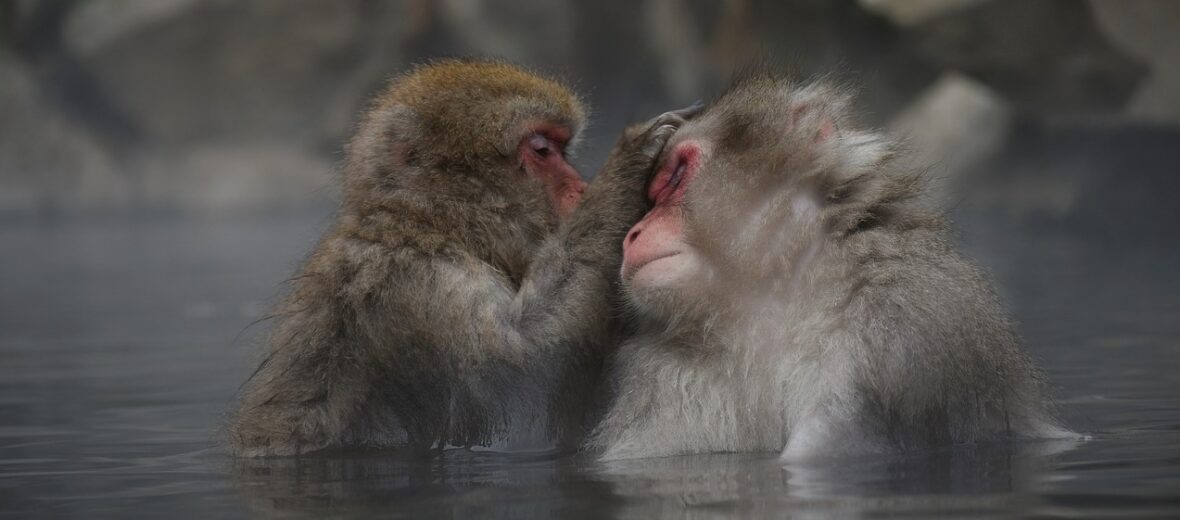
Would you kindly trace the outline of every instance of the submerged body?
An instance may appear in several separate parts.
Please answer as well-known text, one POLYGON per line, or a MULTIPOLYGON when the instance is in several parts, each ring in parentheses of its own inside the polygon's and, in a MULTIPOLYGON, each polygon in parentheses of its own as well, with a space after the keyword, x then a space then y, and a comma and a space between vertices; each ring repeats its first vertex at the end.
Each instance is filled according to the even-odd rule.
POLYGON ((823 84, 800 87, 770 75, 754 75, 740 82, 679 131, 669 143, 649 193, 653 208, 625 239, 622 277, 640 329, 619 349, 614 365, 614 401, 589 443, 605 460, 707 452, 776 451, 793 460, 851 453, 898 451, 1011 437, 1052 437, 1066 434, 1053 419, 1041 375, 1021 347, 1013 326, 981 271, 953 250, 942 218, 922 202, 923 178, 896 167, 898 148, 881 135, 848 129, 844 116, 847 97, 823 84))

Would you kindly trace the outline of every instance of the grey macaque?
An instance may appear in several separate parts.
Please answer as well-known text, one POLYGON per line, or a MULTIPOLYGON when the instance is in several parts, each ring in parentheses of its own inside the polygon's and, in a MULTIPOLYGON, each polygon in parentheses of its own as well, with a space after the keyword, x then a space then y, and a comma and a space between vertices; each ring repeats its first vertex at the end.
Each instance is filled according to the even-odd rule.
POLYGON ((900 147, 879 133, 856 130, 846 119, 849 96, 825 84, 798 85, 764 71, 749 74, 677 131, 668 142, 647 193, 652 208, 625 238, 621 276, 638 331, 620 347, 613 365, 613 402, 587 444, 605 460, 713 452, 778 451, 789 461, 858 453, 893 452, 1011 437, 1028 438, 1069 436, 1053 417, 1042 376, 1024 351, 987 278, 952 248, 942 217, 923 200, 924 177, 899 165, 900 147))

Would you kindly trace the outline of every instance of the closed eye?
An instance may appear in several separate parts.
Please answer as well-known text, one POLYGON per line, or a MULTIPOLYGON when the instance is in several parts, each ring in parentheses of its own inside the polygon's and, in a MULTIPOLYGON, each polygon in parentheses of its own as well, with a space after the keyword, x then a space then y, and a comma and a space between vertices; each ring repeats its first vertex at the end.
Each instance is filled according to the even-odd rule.
POLYGON ((528 138, 528 146, 531 151, 539 157, 543 159, 548 158, 551 154, 559 149, 554 143, 542 135, 534 134, 528 138))
POLYGON ((669 172, 666 170, 656 176, 649 187, 648 194, 649 201, 653 203, 658 203, 675 191, 682 181, 686 167, 686 162, 678 158, 675 167, 669 172))
POLYGON ((669 190, 675 190, 680 184, 683 178, 684 172, 686 168, 686 164, 682 160, 675 169, 669 182, 669 190))

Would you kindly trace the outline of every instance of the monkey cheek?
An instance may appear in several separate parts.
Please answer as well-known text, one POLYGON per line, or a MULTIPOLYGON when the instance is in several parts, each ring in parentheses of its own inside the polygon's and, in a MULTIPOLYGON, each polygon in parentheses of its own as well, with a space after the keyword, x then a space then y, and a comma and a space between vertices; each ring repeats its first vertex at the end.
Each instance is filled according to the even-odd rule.
POLYGON ((566 219, 577 207, 581 201, 582 194, 581 190, 565 190, 551 196, 554 209, 559 219, 566 219))
POLYGON ((580 203, 582 195, 587 188, 587 184, 582 179, 575 169, 559 156, 551 156, 546 159, 525 155, 522 159, 526 173, 534 179, 540 182, 548 198, 552 210, 559 219, 563 219, 569 216, 580 203))

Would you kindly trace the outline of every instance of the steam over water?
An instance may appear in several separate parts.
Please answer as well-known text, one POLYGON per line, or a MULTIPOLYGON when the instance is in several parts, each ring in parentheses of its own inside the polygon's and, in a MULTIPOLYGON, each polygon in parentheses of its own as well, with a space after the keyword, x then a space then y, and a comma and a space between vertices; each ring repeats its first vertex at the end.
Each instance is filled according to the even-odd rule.
POLYGON ((622 517, 743 515, 852 516, 974 513, 1075 517, 1179 516, 1180 503, 1180 397, 1175 386, 1180 369, 1180 273, 1180 257, 1172 244, 1143 242, 1101 248, 1085 237, 1047 231, 1016 234, 1007 226, 966 221, 961 227, 964 246, 992 271, 1019 320, 1031 354, 1049 371, 1068 426, 1094 436, 1089 442, 964 446, 902 458, 853 460, 816 467, 783 467, 772 454, 710 455, 599 465, 571 456, 453 451, 428 461, 387 453, 357 453, 292 460, 233 461, 218 446, 218 426, 235 390, 253 367, 255 345, 266 324, 251 327, 328 221, 322 215, 243 221, 102 221, 66 224, 2 224, 0 233, 0 399, 0 510, 21 517, 157 517, 177 513, 211 517, 241 517, 264 511, 320 516, 622 517))

